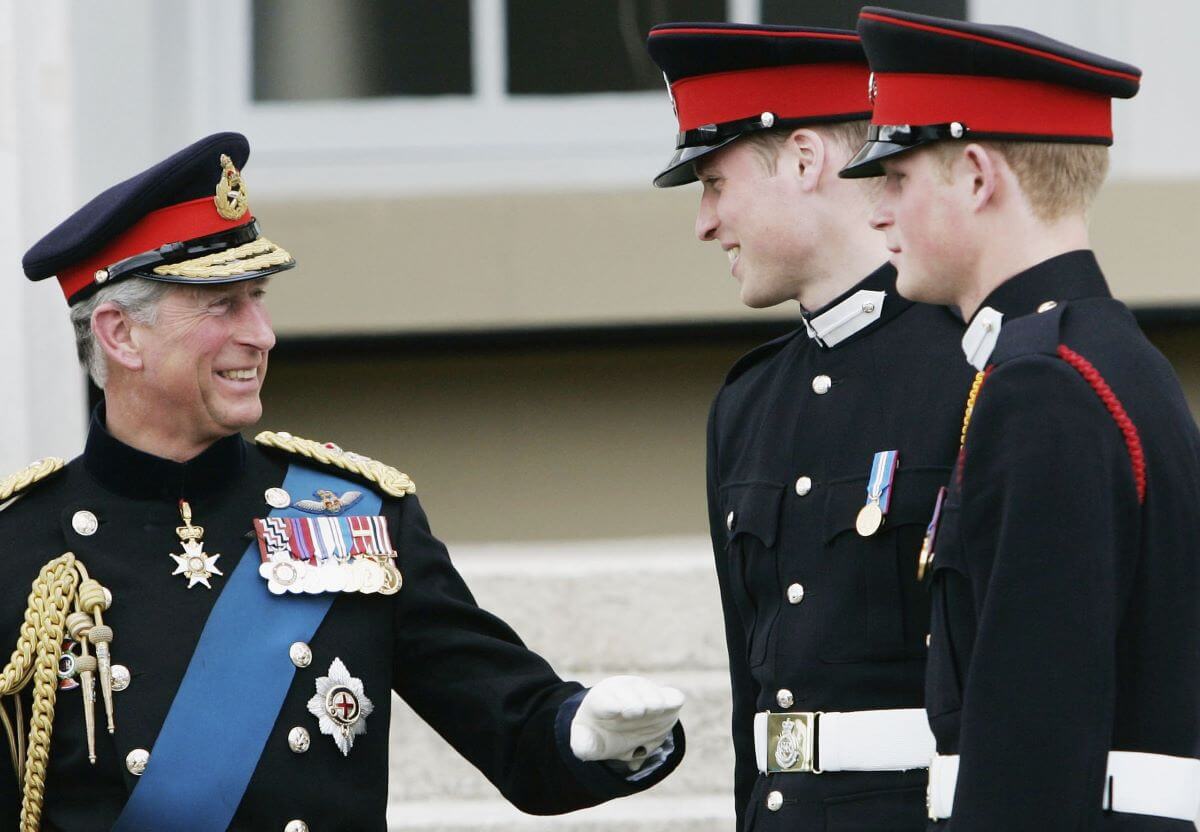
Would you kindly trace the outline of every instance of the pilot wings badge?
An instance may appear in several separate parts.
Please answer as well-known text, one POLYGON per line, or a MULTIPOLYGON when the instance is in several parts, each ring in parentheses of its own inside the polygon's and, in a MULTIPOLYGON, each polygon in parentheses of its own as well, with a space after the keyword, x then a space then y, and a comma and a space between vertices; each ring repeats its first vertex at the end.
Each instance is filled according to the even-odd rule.
POLYGON ((363 496, 361 491, 353 490, 347 491, 339 496, 333 492, 326 489, 319 489, 313 493, 317 500, 308 499, 296 500, 292 506, 307 513, 322 515, 336 515, 353 505, 363 496))

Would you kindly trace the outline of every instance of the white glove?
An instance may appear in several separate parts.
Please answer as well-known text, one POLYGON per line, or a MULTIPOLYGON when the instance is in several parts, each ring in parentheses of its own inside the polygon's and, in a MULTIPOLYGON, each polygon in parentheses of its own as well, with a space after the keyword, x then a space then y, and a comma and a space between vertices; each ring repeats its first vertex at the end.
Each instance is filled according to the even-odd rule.
POLYGON ((679 690, 659 685, 641 677, 617 676, 605 679, 590 689, 583 699, 571 725, 570 744, 575 756, 584 761, 622 761, 628 763, 632 770, 637 770, 648 754, 658 749, 670 736, 685 698, 679 690))

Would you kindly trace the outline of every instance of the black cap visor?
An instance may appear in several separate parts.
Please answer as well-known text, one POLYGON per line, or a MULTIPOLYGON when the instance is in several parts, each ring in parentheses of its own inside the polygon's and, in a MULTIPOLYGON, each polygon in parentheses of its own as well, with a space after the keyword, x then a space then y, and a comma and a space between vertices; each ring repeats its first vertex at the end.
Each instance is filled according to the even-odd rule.
POLYGON ((698 181, 694 168, 694 161, 728 145, 741 135, 735 134, 713 144, 678 148, 665 168, 653 179, 653 186, 661 188, 674 187, 698 181))
POLYGON ((852 179, 885 176, 882 161, 936 141, 967 138, 969 130, 958 121, 946 124, 916 126, 904 125, 871 125, 868 130, 868 140, 858 152, 839 172, 839 178, 852 179))

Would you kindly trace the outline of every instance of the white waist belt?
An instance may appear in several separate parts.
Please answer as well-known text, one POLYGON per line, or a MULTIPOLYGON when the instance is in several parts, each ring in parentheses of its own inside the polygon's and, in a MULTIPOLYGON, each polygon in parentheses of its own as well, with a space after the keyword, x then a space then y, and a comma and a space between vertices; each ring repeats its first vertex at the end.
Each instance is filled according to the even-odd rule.
POLYGON ((924 709, 892 709, 838 713, 808 712, 771 713, 766 711, 755 715, 754 730, 756 759, 761 773, 852 771, 882 771, 926 768, 936 749, 924 709))
MULTIPOLYGON (((1141 814, 1190 821, 1200 820, 1200 759, 1186 758, 1141 752, 1109 751, 1101 808, 1107 811, 1141 814)), ((951 817, 959 766, 959 755, 934 757, 930 770, 930 780, 928 793, 929 817, 935 821, 951 817)))

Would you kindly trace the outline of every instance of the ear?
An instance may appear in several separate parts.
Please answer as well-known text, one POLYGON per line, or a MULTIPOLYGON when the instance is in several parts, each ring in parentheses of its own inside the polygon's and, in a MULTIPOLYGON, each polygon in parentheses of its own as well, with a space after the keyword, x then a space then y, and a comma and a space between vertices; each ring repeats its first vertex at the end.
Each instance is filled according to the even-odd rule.
POLYGON ((995 198, 999 182, 1000 171, 996 157, 979 143, 968 143, 957 163, 964 166, 966 175, 970 177, 970 193, 969 198, 972 209, 977 212, 988 206, 995 198))
POLYGON ((131 322, 124 311, 116 304, 108 302, 99 305, 92 314, 91 325, 96 341, 109 360, 121 367, 133 371, 140 371, 143 367, 143 359, 131 322))
POLYGON ((786 146, 793 158, 789 159, 800 178, 802 189, 806 191, 815 190, 826 165, 826 147, 823 139, 816 131, 801 128, 793 131, 789 136, 786 146))

